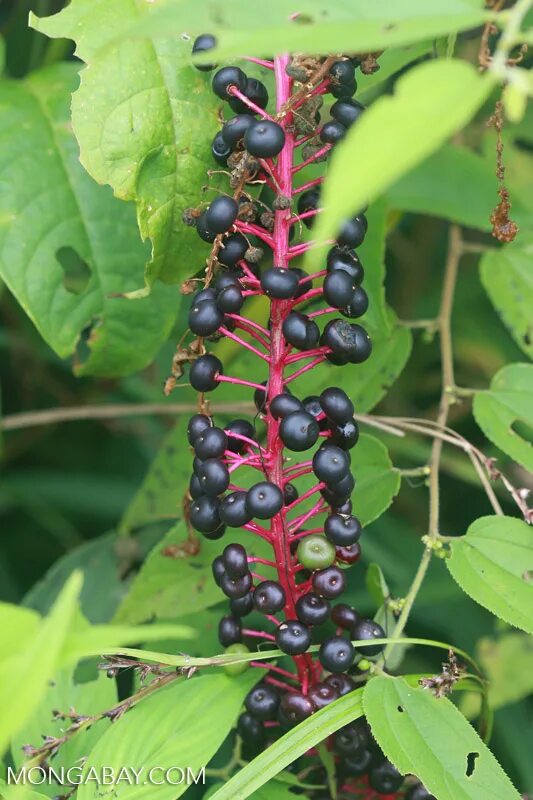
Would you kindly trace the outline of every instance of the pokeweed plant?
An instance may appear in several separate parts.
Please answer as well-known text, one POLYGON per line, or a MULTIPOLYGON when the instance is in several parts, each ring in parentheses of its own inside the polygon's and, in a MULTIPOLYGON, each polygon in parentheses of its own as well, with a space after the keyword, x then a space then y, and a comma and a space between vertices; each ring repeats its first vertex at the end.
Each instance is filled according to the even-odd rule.
MULTIPOLYGON (((30 229, 40 259, 53 261, 48 285, 63 318, 53 319, 38 287, 24 278, 35 263, 25 249, 10 262, 13 240, 0 231, 3 276, 51 345, 63 356, 73 353, 90 318, 90 357, 77 370, 107 375, 127 372, 147 362, 169 330, 176 292, 167 284, 180 283, 187 307, 177 324, 181 335, 166 393, 188 383, 198 398, 197 412, 175 434, 121 523, 122 532, 172 515, 183 495, 183 521, 151 553, 117 612, 116 627, 67 635, 68 619, 55 643, 38 688, 18 716, 13 700, 0 731, 12 739, 11 757, 22 777, 83 757, 83 777, 106 766, 206 768, 209 786, 189 788, 190 797, 243 798, 250 796, 427 800, 518 798, 519 794, 486 745, 491 733, 490 685, 475 658, 452 643, 404 635, 431 562, 442 558, 459 587, 506 624, 533 634, 533 552, 527 494, 480 449, 449 426, 451 406, 473 396, 474 416, 487 437, 524 468, 531 469, 531 447, 514 422, 527 422, 532 383, 530 364, 513 364, 498 373, 488 391, 456 386, 450 318, 462 256, 480 246, 462 234, 459 222, 491 232, 499 242, 518 241, 507 251, 492 249, 483 259, 482 280, 520 347, 530 354, 529 317, 514 295, 528 250, 521 245, 505 177, 504 120, 522 121, 529 88, 523 27, 532 2, 482 4, 458 0, 422 9, 402 0, 376 8, 364 0, 334 7, 306 0, 295 9, 274 1, 265 12, 264 28, 242 0, 226 3, 223 11, 201 3, 193 16, 183 3, 73 2, 57 16, 31 22, 49 36, 73 38, 86 65, 73 98, 72 123, 84 167, 97 182, 111 185, 118 198, 135 201, 140 234, 153 245, 143 290, 114 272, 103 224, 94 221, 103 196, 76 162, 58 96, 71 90, 73 72, 66 63, 4 87, 8 125, 20 119, 52 127, 44 150, 54 175, 67 173, 67 189, 40 229, 30 229), (358 433, 361 422, 388 436, 420 435, 433 441, 427 464, 402 474, 428 482, 429 522, 420 560, 404 597, 392 598, 380 564, 371 564, 366 577, 374 608, 361 614, 351 599, 363 525, 381 514, 397 492, 396 476, 380 442, 358 433), (378 239, 385 236, 384 201, 416 212, 426 173, 431 187, 421 206, 452 220, 438 317, 400 325, 384 303, 378 239), (426 161, 489 100, 494 109, 498 205, 478 222, 467 199, 441 197, 426 161), (407 360, 410 327, 440 338, 442 389, 437 420, 366 414, 382 397, 407 360), (463 537, 442 535, 439 502, 443 442, 470 458, 494 513, 476 520, 463 537), (144 685, 120 699, 63 673, 46 694, 45 679, 95 653, 109 678, 133 669, 144 685), (191 655, 188 628, 124 629, 121 625, 186 614, 193 625, 206 635, 214 625, 218 638, 191 655), (458 33, 480 26, 478 69, 453 55, 458 33), (445 650, 441 672, 422 672, 407 646, 445 650), (482 698, 476 730, 452 701, 465 694, 482 698), (152 641, 167 634, 173 644, 154 650, 125 648, 131 641, 152 641), (54 726, 38 746, 35 726, 54 708, 54 726), (493 483, 501 484, 519 516, 505 516, 493 483), (491 262, 508 258, 513 279, 491 275, 491 262), (63 216, 77 206, 85 226, 81 231, 63 216), (392 96, 380 96, 380 80, 397 79, 392 96), (237 405, 249 391, 248 416, 233 418, 237 405), (193 475, 184 475, 188 441, 193 475), (414 191, 408 179, 421 169, 414 191)), ((168 782, 147 787, 144 797, 179 797, 188 787, 168 782)), ((60 790, 81 800, 102 796, 103 787, 84 782, 60 790)), ((484 180, 480 165, 447 150, 451 165, 484 180)), ((105 791, 126 799, 143 791, 116 779, 105 791)), ((122 215, 120 233, 138 256, 142 248, 122 215)), ((10 200, 27 224, 27 196, 19 188, 10 200)), ((16 619, 30 639, 39 622, 22 614, 16 619)), ((4 157, 5 172, 16 177, 20 157, 4 157)), ((529 225, 526 207, 515 204, 521 228, 529 225)), ((439 175, 450 178, 446 160, 439 175)))

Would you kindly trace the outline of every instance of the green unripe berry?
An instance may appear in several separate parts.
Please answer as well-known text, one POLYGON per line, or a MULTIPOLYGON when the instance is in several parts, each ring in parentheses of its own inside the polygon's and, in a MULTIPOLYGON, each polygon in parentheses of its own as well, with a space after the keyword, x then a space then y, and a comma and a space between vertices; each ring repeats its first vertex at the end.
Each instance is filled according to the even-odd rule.
POLYGON ((311 571, 324 569, 330 566, 334 563, 336 556, 336 550, 334 545, 323 536, 311 534, 300 541, 297 550, 298 562, 311 571))
POLYGON ((357 663, 357 668, 362 671, 366 671, 370 669, 371 665, 371 662, 364 658, 361 658, 357 663))
MULTIPOLYGON (((233 677, 241 674, 249 668, 249 662, 240 662, 238 663, 231 663, 224 665, 224 670, 226 674, 233 677)), ((235 643, 228 646, 225 650, 225 654, 248 654, 250 651, 248 647, 241 643, 235 643)))

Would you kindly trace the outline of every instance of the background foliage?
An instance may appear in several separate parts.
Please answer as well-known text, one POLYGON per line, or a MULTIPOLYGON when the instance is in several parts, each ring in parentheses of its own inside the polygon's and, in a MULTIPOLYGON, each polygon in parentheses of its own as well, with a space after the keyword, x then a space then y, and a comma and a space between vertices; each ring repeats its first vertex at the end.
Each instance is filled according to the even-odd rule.
MULTIPOLYGON (((196 405, 193 391, 181 385, 167 401, 161 395, 176 343, 185 332, 187 300, 178 291, 182 280, 201 270, 205 254, 194 232, 181 225, 182 210, 201 199, 218 110, 205 77, 191 66, 189 35, 212 29, 220 38, 219 58, 269 54, 270 45, 314 52, 384 50, 378 72, 361 79, 360 98, 372 107, 339 150, 326 182, 327 213, 321 216, 317 236, 328 236, 345 213, 370 197, 369 235, 361 252, 372 306, 365 321, 375 343, 372 357, 344 386, 368 424, 355 455, 360 517, 366 525, 362 560, 351 572, 349 602, 371 617, 380 605, 391 634, 390 599, 405 597, 422 556, 421 536, 427 534, 428 463, 434 455, 432 435, 402 427, 399 419, 435 419, 445 397, 448 423, 461 438, 445 443, 440 459, 440 510, 437 533, 451 538, 451 559, 427 558, 427 575, 409 615, 408 635, 452 643, 477 658, 489 680, 489 699, 494 715, 490 748, 520 791, 533 793, 532 736, 533 533, 523 520, 533 464, 532 272, 533 234, 532 170, 533 112, 524 106, 531 87, 527 57, 511 74, 501 57, 485 75, 476 69, 485 4, 476 0, 392 1, 348 0, 331 5, 312 0, 300 3, 309 24, 287 25, 284 0, 270 2, 258 27, 256 9, 247 2, 199 3, 192 21, 190 4, 170 1, 157 8, 132 0, 75 0, 57 16, 62 0, 21 0, 0 5, 3 63, 0 85, 0 371, 2 402, 0 585, 0 749, 12 742, 4 763, 21 764, 20 746, 57 732, 48 712, 59 704, 95 715, 125 700, 133 686, 96 677, 92 656, 140 643, 157 651, 207 657, 217 653, 216 626, 220 594, 210 579, 210 563, 220 544, 206 541, 199 553, 179 558, 186 533, 179 508, 188 476, 183 420, 196 405), (520 235, 504 248, 489 235, 497 194, 495 129, 486 125, 499 93, 506 78, 504 141, 505 179, 520 235), (453 257, 459 273, 443 326, 442 289, 453 257), (442 336, 453 343, 451 384, 443 367, 442 336)), ((91 760, 120 761, 141 725, 160 726, 154 757, 159 764, 187 745, 191 767, 215 757, 215 767, 228 760, 226 736, 253 678, 207 671, 192 682, 178 681, 154 694, 113 728, 102 719, 61 752, 66 764, 91 751, 91 760), (217 699, 218 732, 203 722, 217 699), (180 718, 164 714, 170 701, 180 706, 180 718)), ((442 718, 430 731, 422 727, 433 698, 407 681, 375 678, 358 702, 323 711, 317 739, 364 711, 380 732, 382 694, 413 706, 408 718, 390 723, 379 742, 396 764, 430 782, 438 763, 453 763, 453 749, 469 745, 470 728, 448 699, 438 707, 442 718), (400 751, 398 739, 417 748, 421 735, 428 749, 414 765, 400 751), (436 740, 443 725, 453 732, 448 750, 436 740)), ((268 778, 268 798, 294 796, 280 771, 311 744, 294 736, 294 750, 281 747, 219 796, 244 797, 268 778)), ((498 798, 516 797, 487 754, 477 790, 459 774, 450 785, 433 789, 439 798, 484 798, 486 786, 503 779, 498 798)), ((441 654, 426 647, 388 651, 403 673, 438 673, 441 654)), ((250 408, 247 394, 221 386, 214 409, 227 419, 250 408)), ((219 348, 234 374, 249 375, 248 359, 227 340, 219 348)), ((457 704, 473 721, 479 717, 479 697, 462 692, 457 704)), ((308 378, 308 394, 331 382, 326 370, 308 378)))

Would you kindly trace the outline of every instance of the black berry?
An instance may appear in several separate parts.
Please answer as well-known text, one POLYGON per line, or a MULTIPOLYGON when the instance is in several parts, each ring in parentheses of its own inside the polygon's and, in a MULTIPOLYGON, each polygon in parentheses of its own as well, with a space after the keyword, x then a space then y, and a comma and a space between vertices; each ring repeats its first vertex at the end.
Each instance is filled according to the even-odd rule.
POLYGON ((219 511, 221 519, 224 523, 230 527, 237 528, 241 527, 249 522, 252 517, 246 506, 246 491, 238 491, 229 494, 221 500, 219 511))
MULTIPOLYGON (((195 54, 211 50, 215 48, 217 44, 216 38, 210 34, 202 34, 195 39, 192 49, 192 53, 195 54)), ((195 64, 196 68, 201 71, 210 71, 214 69, 216 65, 210 64, 195 64)))
POLYGON ((232 616, 225 616, 220 620, 218 628, 218 637, 221 645, 225 647, 242 641, 242 627, 239 619, 232 616))
POLYGON ((196 359, 191 366, 189 376, 192 387, 199 392, 207 392, 215 389, 220 385, 216 377, 223 374, 223 367, 221 362, 216 356, 209 354, 205 354, 196 359))
POLYGON ((360 522, 356 517, 337 514, 332 514, 326 518, 324 525, 324 532, 329 541, 336 545, 343 547, 349 546, 355 543, 359 540, 362 531, 360 522))
POLYGON ((245 549, 242 545, 235 543, 227 545, 222 554, 222 557, 226 571, 230 578, 235 579, 242 577, 248 573, 248 567, 247 554, 245 549))
POLYGON ((299 282, 298 275, 292 270, 279 267, 272 267, 263 272, 261 279, 261 286, 266 295, 275 299, 288 299, 294 297, 298 289, 299 282))
POLYGON ((253 594, 254 607, 263 614, 274 614, 283 609, 286 601, 286 597, 285 592, 280 584, 275 581, 268 580, 258 584, 253 594))
POLYGON ((330 612, 330 605, 327 599, 321 597, 313 592, 310 592, 299 597, 295 606, 298 619, 306 625, 316 625, 324 623, 328 619, 330 612))
POLYGON ((216 427, 206 428, 196 439, 194 446, 196 455, 200 460, 213 459, 218 459, 222 457, 227 447, 228 441, 226 433, 220 428, 216 427))
POLYGON ((328 599, 334 599, 340 596, 344 590, 346 585, 346 578, 344 572, 336 566, 331 566, 323 570, 318 571, 313 574, 312 581, 313 588, 316 593, 328 599))
POLYGON ((307 650, 311 642, 311 637, 309 629, 306 625, 297 620, 288 620, 279 625, 275 634, 277 645, 282 651, 288 655, 295 655, 303 653, 307 650))
POLYGON ((208 229, 218 234, 228 231, 237 218, 238 208, 237 202, 232 197, 221 195, 213 200, 205 213, 205 219, 208 229))
MULTIPOLYGON (((386 637, 385 631, 377 622, 367 619, 360 619, 352 626, 351 635, 352 640, 370 641, 386 637)), ((372 646, 359 648, 355 645, 356 650, 359 649, 363 656, 374 656, 379 654, 384 648, 385 644, 379 644, 372 646)))
POLYGON ((304 411, 297 411, 289 414, 282 420, 279 431, 281 439, 287 448, 297 452, 307 450, 315 444, 318 438, 320 432, 318 423, 312 415, 304 411))
POLYGON ((224 67, 215 74, 212 81, 212 89, 217 96, 224 100, 229 100, 228 90, 231 86, 235 86, 241 91, 245 90, 247 78, 244 72, 239 67, 224 67))
POLYGON ((315 708, 311 700, 305 695, 299 692, 294 692, 288 691, 281 700, 280 708, 284 718, 291 726, 297 724, 310 716, 314 712, 315 708))
POLYGON ((283 495, 279 487, 272 483, 267 481, 256 483, 247 493, 246 502, 246 506, 249 512, 255 517, 262 519, 270 519, 280 511, 283 505, 283 495))
POLYGON ((355 624, 360 618, 358 613, 351 606, 342 603, 334 606, 331 612, 331 620, 336 626, 347 630, 351 630, 355 624))
POLYGON ((279 695, 274 688, 265 684, 259 684, 250 691, 246 697, 244 703, 246 708, 253 717, 259 720, 270 720, 275 718, 280 703, 280 699, 279 695))
POLYGON ((319 650, 319 660, 323 667, 330 672, 335 673, 339 673, 343 672, 349 668, 353 662, 355 654, 354 648, 348 640, 341 636, 332 636, 324 641, 319 650))
POLYGON ((260 120, 253 123, 247 130, 244 137, 244 143, 247 151, 252 155, 258 158, 271 158, 279 154, 285 143, 285 134, 282 127, 274 122, 266 120, 260 120))

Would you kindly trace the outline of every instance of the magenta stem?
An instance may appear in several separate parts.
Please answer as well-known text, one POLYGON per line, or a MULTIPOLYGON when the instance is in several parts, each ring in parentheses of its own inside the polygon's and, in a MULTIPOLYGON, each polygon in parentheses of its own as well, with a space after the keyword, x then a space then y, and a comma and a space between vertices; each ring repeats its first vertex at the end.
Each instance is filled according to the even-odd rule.
POLYGON ((325 505, 322 497, 313 507, 304 514, 299 516, 295 518, 291 521, 290 526, 291 530, 297 530, 300 526, 304 524, 310 519, 315 516, 322 513, 327 510, 327 505, 325 505))
POLYGON ((246 386, 263 391, 265 387, 259 384, 234 377, 223 375, 218 375, 216 379, 220 382, 230 383, 240 385, 246 386))
POLYGON ((323 178, 319 177, 293 189, 293 196, 319 185, 323 184, 323 178))
POLYGON ((319 208, 311 209, 301 214, 292 216, 289 220, 289 224, 293 225, 306 219, 314 217, 323 210, 319 208))
POLYGON ((257 237, 261 239, 270 247, 272 247, 273 243, 272 237, 270 235, 265 229, 257 225, 238 220, 233 227, 237 228, 242 233, 246 233, 257 237))
POLYGON ((306 315, 310 318, 312 318, 331 313, 339 311, 333 307, 327 307, 327 308, 314 311, 306 315))
POLYGON ((218 329, 223 335, 232 340, 241 346, 247 349, 263 360, 269 363, 270 360, 268 356, 255 348, 254 346, 242 339, 234 333, 229 331, 228 329, 222 326, 218 329))
POLYGON ((303 360, 317 356, 321 356, 330 352, 330 348, 324 346, 322 347, 296 353, 288 357, 286 363, 291 364, 303 360))
POLYGON ((272 121, 272 117, 263 109, 251 101, 235 86, 229 86, 228 93, 236 97, 242 101, 251 111, 265 119, 272 121))
POLYGON ((287 511, 290 511, 313 495, 325 488, 326 484, 322 482, 320 482, 300 496, 289 505, 285 507, 287 511))
POLYGON ((326 144, 315 153, 304 161, 297 165, 292 168, 293 174, 297 173, 320 158, 324 155, 328 153, 332 146, 331 144, 326 144))
POLYGON ((326 359, 323 355, 322 357, 315 359, 307 365, 300 368, 300 369, 293 373, 285 379, 285 383, 289 383, 311 369, 312 369, 326 359))
POLYGON ((274 68, 274 63, 269 60, 263 60, 258 58, 247 56, 241 56, 241 58, 250 62, 255 63, 268 69, 273 70, 274 68))
POLYGON ((275 637, 272 635, 262 631, 258 631, 254 629, 242 629, 242 634, 248 636, 258 638, 263 638, 275 642, 275 637))

